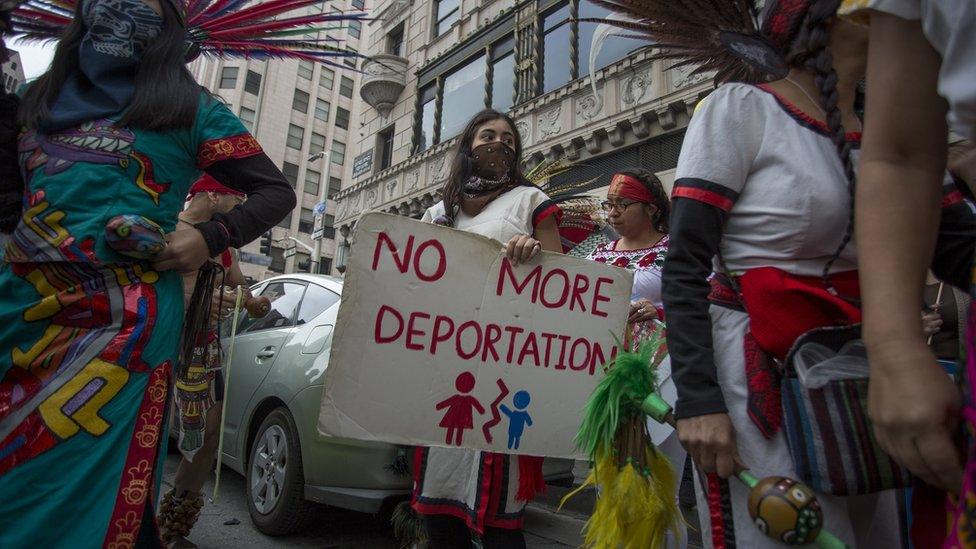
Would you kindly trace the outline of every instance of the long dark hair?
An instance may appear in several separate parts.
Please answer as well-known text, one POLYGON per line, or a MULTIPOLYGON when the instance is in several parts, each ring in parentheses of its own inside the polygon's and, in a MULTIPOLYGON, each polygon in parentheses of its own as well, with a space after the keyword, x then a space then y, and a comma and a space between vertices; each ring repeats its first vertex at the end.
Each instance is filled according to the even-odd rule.
POLYGON ((464 128, 452 162, 448 178, 444 185, 442 192, 446 215, 453 219, 455 214, 461 203, 461 194, 464 183, 472 176, 472 166, 470 160, 470 156, 475 135, 479 127, 489 122, 500 119, 505 121, 509 126, 514 136, 516 158, 509 175, 513 186, 528 184, 526 179, 521 170, 522 141, 512 118, 505 114, 491 109, 486 109, 474 115, 464 128))
POLYGON ((643 169, 636 168, 617 172, 617 173, 631 177, 639 181, 650 193, 652 197, 652 205, 656 206, 657 210, 653 215, 651 219, 653 227, 658 231, 665 234, 669 233, 670 201, 662 183, 657 176, 653 173, 643 169))
MULTIPOLYGON (((184 63, 184 44, 187 32, 171 2, 161 1, 164 24, 160 34, 145 48, 135 79, 135 93, 131 103, 120 121, 120 126, 131 126, 150 131, 162 131, 191 128, 195 119, 202 87, 195 82, 184 63)), ((74 18, 59 41, 49 70, 35 81, 24 94, 18 114, 18 123, 29 129, 37 128, 46 119, 66 80, 78 64, 78 50, 86 31, 81 12, 84 2, 77 2, 74 18)))
POLYGON ((832 141, 842 164, 848 187, 850 212, 846 229, 840 244, 823 268, 822 277, 826 286, 832 288, 829 275, 830 269, 850 242, 854 232, 854 206, 856 183, 856 174, 851 153, 854 144, 848 140, 842 121, 842 111, 839 105, 838 76, 834 68, 832 55, 828 48, 831 27, 842 0, 822 0, 811 4, 785 61, 792 67, 803 68, 813 73, 819 92, 821 106, 826 114, 826 124, 832 141))

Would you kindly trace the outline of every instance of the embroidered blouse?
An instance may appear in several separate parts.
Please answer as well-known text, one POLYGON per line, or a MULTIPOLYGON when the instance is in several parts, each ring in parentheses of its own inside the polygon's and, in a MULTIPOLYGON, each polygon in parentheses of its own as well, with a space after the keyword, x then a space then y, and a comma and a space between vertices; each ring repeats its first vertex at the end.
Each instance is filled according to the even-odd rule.
POLYGON ((663 318, 661 312, 663 307, 661 291, 661 275, 669 243, 669 235, 664 235, 658 242, 649 247, 633 250, 616 250, 619 240, 600 244, 587 258, 591 260, 628 269, 634 271, 634 280, 631 298, 632 302, 642 298, 651 301, 658 310, 659 317, 663 318))

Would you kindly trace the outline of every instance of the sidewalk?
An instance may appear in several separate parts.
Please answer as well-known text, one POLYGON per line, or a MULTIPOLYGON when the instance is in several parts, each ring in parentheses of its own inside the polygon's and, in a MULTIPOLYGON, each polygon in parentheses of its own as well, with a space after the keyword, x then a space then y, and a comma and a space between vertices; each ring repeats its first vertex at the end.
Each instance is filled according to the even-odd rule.
MULTIPOLYGON (((567 501, 561 510, 557 510, 563 497, 575 488, 548 485, 545 493, 539 496, 526 508, 524 527, 528 548, 581 547, 583 541, 582 530, 595 505, 596 497, 595 490, 591 488, 582 491, 567 501)), ((702 549, 702 542, 698 526, 698 517, 695 510, 681 508, 687 525, 686 532, 688 542, 687 549, 702 549)))

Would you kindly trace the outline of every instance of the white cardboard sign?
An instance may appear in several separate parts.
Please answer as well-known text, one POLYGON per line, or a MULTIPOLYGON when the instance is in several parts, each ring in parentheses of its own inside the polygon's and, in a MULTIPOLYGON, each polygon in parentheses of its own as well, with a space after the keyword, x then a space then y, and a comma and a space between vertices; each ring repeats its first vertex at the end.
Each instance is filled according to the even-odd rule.
POLYGON ((542 253, 527 264, 512 267, 496 240, 387 214, 369 213, 359 221, 350 253, 318 423, 320 432, 330 436, 413 445, 466 447, 500 452, 559 457, 583 458, 573 443, 586 400, 603 374, 601 366, 615 354, 626 325, 632 277, 630 271, 553 253, 542 253))

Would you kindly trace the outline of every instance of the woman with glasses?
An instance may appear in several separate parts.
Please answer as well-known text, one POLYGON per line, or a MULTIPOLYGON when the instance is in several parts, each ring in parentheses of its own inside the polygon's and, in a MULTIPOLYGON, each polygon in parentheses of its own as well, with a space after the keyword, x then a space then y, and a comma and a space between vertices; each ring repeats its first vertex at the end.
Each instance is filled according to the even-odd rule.
POLYGON ((612 178, 607 197, 602 203, 610 224, 620 237, 616 240, 600 245, 589 255, 588 259, 633 270, 634 274, 629 321, 631 325, 635 344, 639 343, 641 336, 653 327, 651 321, 664 319, 661 292, 661 273, 668 246, 668 234, 669 200, 661 182, 654 174, 640 169, 618 172, 612 178))

